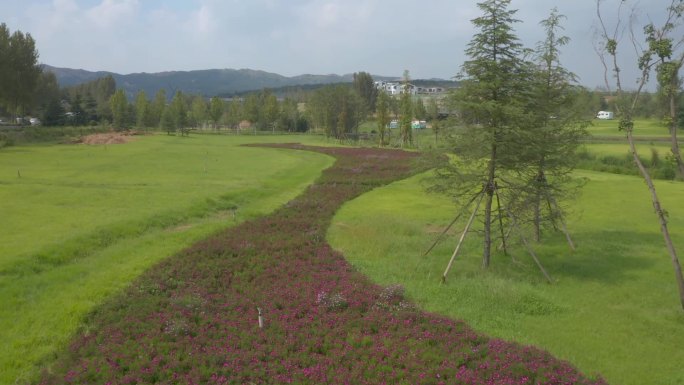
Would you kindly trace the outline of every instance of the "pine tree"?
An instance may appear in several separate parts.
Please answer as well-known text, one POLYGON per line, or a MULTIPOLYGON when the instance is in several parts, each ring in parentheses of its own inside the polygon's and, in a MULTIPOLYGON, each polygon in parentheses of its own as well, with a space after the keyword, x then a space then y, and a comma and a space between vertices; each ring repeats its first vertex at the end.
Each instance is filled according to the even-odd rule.
MULTIPOLYGON (((508 9, 511 0, 487 0, 477 5, 484 14, 472 21, 477 31, 466 50, 469 59, 462 65, 461 86, 452 97, 453 105, 459 112, 463 127, 456 132, 450 144, 450 150, 458 154, 459 164, 450 163, 439 169, 433 190, 448 193, 461 200, 470 198, 474 192, 484 194, 484 234, 482 266, 486 268, 490 265, 492 237, 493 208, 494 197, 499 202, 502 198, 500 192, 505 190, 510 195, 518 188, 509 180, 500 178, 502 173, 519 168, 525 162, 520 157, 520 149, 525 146, 525 107, 527 88, 530 78, 530 65, 523 60, 525 51, 513 31, 513 24, 519 21, 514 18, 516 11, 508 9)), ((503 220, 503 213, 499 208, 498 219, 503 220)))
POLYGON ((523 205, 519 211, 531 212, 535 240, 539 241, 541 237, 541 229, 546 222, 557 229, 559 223, 564 228, 563 213, 558 201, 575 190, 569 187, 572 180, 570 175, 577 161, 577 148, 587 133, 585 129, 588 124, 576 106, 578 87, 574 84, 575 76, 560 64, 560 48, 569 42, 569 38, 558 34, 562 30, 561 21, 564 17, 554 8, 547 19, 539 23, 545 28, 546 38, 538 44, 536 55, 537 60, 529 102, 530 130, 526 136, 527 140, 526 153, 529 157, 529 166, 521 169, 527 182, 525 193, 519 195, 518 204, 523 205))

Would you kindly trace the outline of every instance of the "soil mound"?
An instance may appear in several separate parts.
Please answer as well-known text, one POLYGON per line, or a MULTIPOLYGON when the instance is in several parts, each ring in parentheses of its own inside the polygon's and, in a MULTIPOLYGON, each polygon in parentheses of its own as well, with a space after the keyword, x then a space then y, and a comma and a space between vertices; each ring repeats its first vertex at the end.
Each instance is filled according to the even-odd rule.
POLYGON ((132 140, 132 138, 135 133, 127 133, 112 132, 108 133, 99 133, 95 134, 87 135, 81 138, 80 143, 91 145, 116 144, 123 144, 127 143, 132 140))

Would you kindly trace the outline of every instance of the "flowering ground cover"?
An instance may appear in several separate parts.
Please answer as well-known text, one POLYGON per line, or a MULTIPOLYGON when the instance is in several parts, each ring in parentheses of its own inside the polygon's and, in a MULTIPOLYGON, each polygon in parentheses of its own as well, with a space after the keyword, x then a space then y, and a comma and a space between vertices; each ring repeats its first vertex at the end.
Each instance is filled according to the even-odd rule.
POLYGON ((325 242, 325 232, 333 215, 342 203, 373 188, 418 172, 413 163, 416 153, 374 149, 313 148, 296 145, 279 146, 319 151, 338 158, 334 166, 328 169, 303 194, 269 216, 247 222, 205 240, 154 267, 132 284, 129 289, 91 314, 86 325, 57 362, 43 372, 41 384, 75 383, 138 384, 156 383, 217 384, 249 383, 420 384, 604 384, 603 380, 590 380, 568 364, 537 348, 518 345, 475 333, 465 323, 420 311, 404 299, 402 286, 378 287, 356 271, 325 242))

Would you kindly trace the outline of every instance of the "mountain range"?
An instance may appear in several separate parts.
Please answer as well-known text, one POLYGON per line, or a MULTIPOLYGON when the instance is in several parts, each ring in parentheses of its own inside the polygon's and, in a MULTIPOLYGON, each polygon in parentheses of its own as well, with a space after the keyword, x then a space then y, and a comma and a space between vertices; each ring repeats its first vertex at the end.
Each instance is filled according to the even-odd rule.
MULTIPOLYGON (((337 83, 349 83, 353 81, 353 74, 337 75, 338 74, 319 75, 307 74, 290 77, 264 71, 248 69, 214 69, 187 71, 172 71, 153 73, 143 73, 121 74, 104 71, 89 71, 81 69, 60 68, 47 65, 43 65, 44 70, 54 73, 60 86, 65 87, 77 85, 110 75, 115 79, 118 88, 123 88, 130 99, 142 89, 150 97, 160 89, 165 89, 169 97, 179 90, 185 93, 204 95, 208 97, 217 96, 227 96, 266 88, 273 89, 296 86, 307 86, 337 83)), ((393 77, 373 75, 374 80, 398 80, 398 77, 393 77)), ((428 82, 452 83, 451 81, 439 79, 433 79, 428 82)))
MULTIPOLYGON (((248 69, 216 69, 185 71, 173 71, 154 73, 143 73, 121 74, 103 71, 94 72, 81 69, 60 68, 44 65, 43 69, 54 73, 61 87, 77 85, 110 75, 115 79, 118 88, 123 88, 130 97, 142 89, 149 95, 153 95, 160 89, 164 88, 169 96, 178 90, 187 93, 209 96, 235 94, 247 91, 302 85, 312 85, 353 82, 353 74, 339 75, 314 75, 308 74, 290 77, 264 71, 248 69)), ((388 77, 377 77, 382 80, 388 77)))

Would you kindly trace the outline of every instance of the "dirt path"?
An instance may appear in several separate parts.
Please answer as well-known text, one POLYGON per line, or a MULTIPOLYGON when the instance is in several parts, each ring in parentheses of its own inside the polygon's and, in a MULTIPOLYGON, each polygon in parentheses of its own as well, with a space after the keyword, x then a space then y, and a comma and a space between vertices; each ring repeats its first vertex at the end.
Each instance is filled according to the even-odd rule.
POLYGON ((356 271, 324 241, 327 227, 339 205, 373 188, 408 176, 418 171, 411 165, 416 154, 398 151, 371 149, 314 148, 293 145, 278 146, 323 152, 337 158, 337 162, 300 196, 270 215, 230 229, 197 244, 148 271, 123 294, 101 307, 88 319, 87 327, 42 378, 42 384, 69 383, 279 384, 283 383, 340 384, 595 384, 604 382, 588 380, 569 365, 536 348, 521 346, 477 334, 461 322, 419 311, 404 299, 401 286, 377 287, 356 271))

